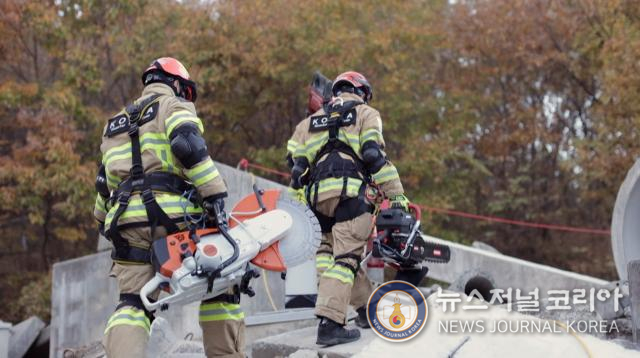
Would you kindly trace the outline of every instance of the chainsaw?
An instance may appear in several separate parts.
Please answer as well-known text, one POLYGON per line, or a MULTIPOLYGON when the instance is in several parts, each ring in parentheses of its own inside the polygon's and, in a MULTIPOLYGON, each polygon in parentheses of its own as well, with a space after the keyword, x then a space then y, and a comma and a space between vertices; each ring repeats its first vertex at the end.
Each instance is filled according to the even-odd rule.
POLYGON ((421 209, 417 205, 409 204, 409 212, 399 208, 388 207, 386 200, 381 206, 381 210, 377 216, 375 224, 378 233, 373 242, 371 255, 399 268, 407 268, 417 266, 424 262, 439 263, 446 263, 450 261, 450 250, 448 246, 425 241, 420 230, 421 209))
POLYGON ((279 190, 260 190, 254 185, 254 193, 242 199, 227 216, 221 208, 215 207, 211 210, 220 224, 216 227, 180 232, 155 241, 152 246, 152 263, 156 272, 154 277, 142 287, 140 294, 143 304, 150 311, 167 309, 170 304, 185 304, 208 299, 227 293, 231 290, 251 296, 255 294, 249 285, 251 279, 259 276, 257 268, 284 273, 287 268, 301 264, 313 258, 321 240, 321 231, 317 218, 306 206, 289 198, 279 190), (164 291, 156 301, 150 298, 159 291, 164 291))

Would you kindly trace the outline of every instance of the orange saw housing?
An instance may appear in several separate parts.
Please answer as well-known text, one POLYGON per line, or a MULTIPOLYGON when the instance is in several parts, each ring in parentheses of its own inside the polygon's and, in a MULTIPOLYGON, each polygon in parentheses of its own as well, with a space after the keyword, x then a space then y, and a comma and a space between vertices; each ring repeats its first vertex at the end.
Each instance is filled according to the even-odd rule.
MULTIPOLYGON (((190 256, 194 255, 196 248, 195 242, 189 237, 190 231, 183 231, 155 241, 152 246, 153 250, 152 260, 155 271, 166 277, 172 277, 173 273, 181 266, 184 258, 190 256)), ((270 271, 284 272, 286 268, 285 264, 278 247, 278 242, 276 242, 259 253, 251 262, 255 265, 270 271)), ((242 199, 232 210, 233 218, 229 225, 232 228, 240 224, 236 221, 242 222, 255 217, 261 215, 262 211, 255 195, 251 194, 242 199)), ((274 210, 281 193, 278 189, 265 190, 261 198, 264 205, 267 211, 274 210)), ((205 229, 196 230, 196 235, 199 237, 219 232, 217 228, 209 228, 205 229)))

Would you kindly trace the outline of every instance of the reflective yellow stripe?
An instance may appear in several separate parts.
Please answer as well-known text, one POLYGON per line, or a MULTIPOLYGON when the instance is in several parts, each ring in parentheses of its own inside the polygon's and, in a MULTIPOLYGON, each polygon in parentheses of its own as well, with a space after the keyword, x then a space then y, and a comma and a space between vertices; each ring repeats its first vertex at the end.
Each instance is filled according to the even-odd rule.
POLYGON ((360 143, 364 143, 371 140, 375 141, 379 144, 382 140, 382 135, 378 129, 374 128, 370 128, 363 132, 360 137, 360 143))
MULTIPOLYGON (((328 142, 329 136, 328 131, 325 131, 320 134, 313 136, 303 145, 295 146, 294 157, 305 156, 310 162, 314 160, 317 153, 328 142)), ((347 133, 344 129, 340 128, 337 139, 347 144, 353 149, 355 153, 359 153, 360 147, 360 140, 358 134, 353 134, 347 133)))
POLYGON ((188 122, 192 122, 196 124, 202 134, 204 131, 203 126, 201 120, 196 116, 192 113, 186 110, 182 110, 174 113, 169 117, 165 121, 165 132, 167 137, 169 137, 174 129, 181 124, 188 122))
POLYGON ((316 154, 328 140, 328 132, 324 130, 321 134, 315 135, 308 140, 304 145, 300 145, 295 149, 294 157, 298 157, 303 156, 307 158, 311 162, 312 162, 316 154))
POLYGON ((117 187, 120 181, 120 179, 116 176, 110 173, 107 168, 106 174, 107 178, 107 186, 109 190, 115 190, 117 187))
POLYGON ((335 264, 322 274, 322 278, 333 278, 338 280, 346 284, 353 284, 354 280, 354 276, 353 272, 349 269, 340 265, 335 265, 335 264))
MULTIPOLYGON (((193 203, 185 198, 174 194, 169 194, 155 193, 155 198, 158 203, 164 212, 169 215, 174 214, 183 214, 185 211, 190 214, 197 214, 202 212, 202 208, 195 207, 193 203)), ((140 197, 136 196, 130 200, 127 208, 120 218, 121 219, 128 219, 139 218, 141 222, 147 220, 146 210, 140 197)), ((114 215, 119 207, 119 203, 116 203, 109 211, 104 224, 108 227, 110 225, 114 215)))
POLYGON ((199 320, 202 322, 212 321, 231 320, 242 320, 245 316, 239 304, 226 303, 222 302, 214 302, 216 303, 201 304, 200 309, 199 316, 199 320))
POLYGON ((291 153, 294 153, 296 149, 299 144, 295 141, 293 140, 289 140, 287 144, 287 151, 291 153))
POLYGON ((376 184, 381 184, 392 180, 399 179, 399 175, 396 168, 390 164, 386 164, 381 170, 371 176, 373 180, 376 184))
POLYGON ((186 176, 192 181, 194 185, 198 187, 211 181, 218 177, 219 173, 216 167, 211 158, 207 158, 206 160, 192 168, 185 171, 186 176))
POLYGON ((334 264, 334 257, 329 255, 325 255, 324 254, 320 255, 316 255, 316 269, 320 270, 322 269, 326 269, 330 267, 334 264))
POLYGON ((104 200, 100 194, 98 194, 96 198, 95 206, 95 210, 101 213, 107 214, 106 204, 104 200))
MULTIPOLYGON (((318 183, 313 185, 310 189, 311 201, 315 200, 315 187, 318 186, 318 195, 333 190, 342 190, 344 183, 343 178, 328 178, 322 180, 318 183)), ((362 180, 354 178, 348 178, 347 183, 346 197, 357 197, 362 184, 362 180)))
POLYGON ((124 325, 137 326, 143 328, 148 334, 150 330, 150 323, 149 319, 145 315, 144 311, 133 308, 126 308, 115 312, 111 317, 108 322, 104 332, 105 334, 112 328, 118 325, 124 325))
MULTIPOLYGON (((140 139, 141 151, 150 150, 159 150, 161 149, 170 150, 170 145, 166 136, 162 133, 157 133, 149 132, 141 134, 140 139)), ((107 165, 110 162, 118 160, 131 158, 131 143, 129 140, 128 142, 116 147, 111 148, 104 153, 103 160, 103 164, 107 165)))
POLYGON ((344 142, 344 143, 348 143, 351 148, 353 149, 355 153, 359 153, 360 149, 360 140, 358 134, 352 134, 348 133, 343 129, 341 128, 338 135, 338 139, 344 142))
MULTIPOLYGON (((152 151, 161 163, 163 170, 171 172, 175 174, 179 174, 179 170, 175 167, 171 153, 170 144, 163 133, 149 133, 142 134, 140 138, 141 152, 148 151, 152 151)), ((107 184, 109 189, 115 189, 122 179, 115 175, 110 170, 114 161, 130 159, 132 157, 131 148, 131 141, 119 146, 111 148, 105 152, 102 162, 106 166, 107 184)))

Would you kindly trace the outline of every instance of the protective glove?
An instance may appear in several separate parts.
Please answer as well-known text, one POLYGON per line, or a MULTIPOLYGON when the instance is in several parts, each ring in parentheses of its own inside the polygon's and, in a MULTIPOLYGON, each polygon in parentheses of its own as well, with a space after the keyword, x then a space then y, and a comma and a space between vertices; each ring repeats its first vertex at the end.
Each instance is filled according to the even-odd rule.
POLYGON ((292 169, 291 174, 291 187, 295 189, 301 189, 308 184, 309 178, 309 164, 306 158, 296 158, 295 163, 292 169))
POLYGON ((300 189, 295 189, 289 186, 288 191, 289 195, 295 200, 305 205, 307 205, 306 195, 305 191, 305 187, 304 187, 300 189))
POLYGON ((223 197, 226 196, 226 192, 225 195, 216 195, 207 197, 203 199, 203 206, 209 215, 209 217, 215 222, 216 226, 227 225, 227 219, 226 214, 224 210, 224 202, 223 197))
POLYGON ((409 206, 410 202, 405 195, 401 194, 395 196, 390 199, 391 208, 400 208, 407 212, 409 212, 409 206))

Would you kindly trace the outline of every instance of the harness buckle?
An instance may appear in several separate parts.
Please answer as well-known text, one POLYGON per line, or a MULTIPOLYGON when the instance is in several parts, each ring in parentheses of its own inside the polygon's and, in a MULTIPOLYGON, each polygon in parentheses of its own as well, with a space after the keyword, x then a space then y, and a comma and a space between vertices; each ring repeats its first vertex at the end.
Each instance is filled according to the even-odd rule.
MULTIPOLYGON (((129 136, 135 135, 138 133, 139 127, 137 123, 137 120, 132 122, 130 118, 130 126, 128 132, 129 136)), ((133 120, 133 117, 132 118, 133 120)))
POLYGON ((141 164, 133 164, 130 170, 130 172, 132 180, 132 187, 138 186, 143 184, 144 176, 143 178, 144 172, 143 168, 141 164))
POLYGON ((121 192, 118 198, 118 203, 121 205, 128 205, 131 194, 132 193, 128 191, 126 192, 121 192))
POLYGON ((149 204, 155 200, 153 193, 151 189, 147 188, 142 191, 141 195, 144 204, 149 204))

